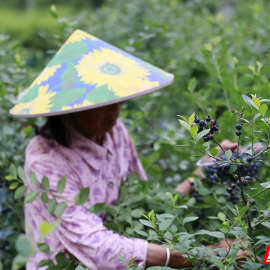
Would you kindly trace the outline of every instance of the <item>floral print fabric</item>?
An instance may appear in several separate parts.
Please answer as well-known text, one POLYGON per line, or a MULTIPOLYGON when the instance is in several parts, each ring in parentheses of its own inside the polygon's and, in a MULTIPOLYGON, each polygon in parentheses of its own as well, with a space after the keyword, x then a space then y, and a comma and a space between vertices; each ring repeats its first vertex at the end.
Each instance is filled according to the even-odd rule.
MULTIPOLYGON (((144 170, 138 158, 130 136, 123 123, 119 119, 111 132, 105 134, 103 145, 98 145, 84 137, 72 127, 69 127, 68 139, 71 148, 62 147, 56 141, 38 136, 34 137, 26 149, 26 160, 25 167, 27 182, 31 183, 29 178, 31 173, 35 172, 38 181, 37 186, 42 189, 41 183, 43 176, 48 177, 50 184, 50 192, 57 195, 57 183, 61 177, 66 176, 66 185, 63 195, 67 200, 75 201, 75 196, 82 187, 90 187, 90 200, 85 204, 88 208, 97 203, 106 203, 111 206, 118 200, 121 178, 126 178, 131 171, 137 174, 140 179, 147 180, 144 170)), ((49 245, 53 255, 48 254, 38 251, 27 265, 27 270, 33 270, 38 269, 38 263, 43 259, 53 259, 58 252, 66 250, 71 253, 91 270, 125 269, 124 265, 116 258, 119 253, 128 261, 137 256, 135 262, 144 266, 146 260, 147 242, 141 239, 126 238, 110 231, 103 225, 104 215, 98 216, 73 203, 67 203, 67 207, 60 219, 62 223, 52 234, 46 237, 44 242, 49 245)), ((39 197, 34 202, 25 205, 25 221, 26 235, 36 243, 41 239, 40 226, 45 220, 51 223, 57 220, 55 215, 51 216, 47 209, 47 203, 43 203, 39 197)), ((56 197, 57 203, 63 200, 56 197)))

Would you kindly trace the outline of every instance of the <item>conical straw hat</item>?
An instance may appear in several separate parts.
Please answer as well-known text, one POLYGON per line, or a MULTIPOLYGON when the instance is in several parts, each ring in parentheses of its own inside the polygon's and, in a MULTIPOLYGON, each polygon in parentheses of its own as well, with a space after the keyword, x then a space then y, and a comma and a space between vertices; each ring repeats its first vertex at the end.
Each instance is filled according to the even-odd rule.
POLYGON ((27 118, 45 116, 50 116, 75 112, 99 107, 119 102, 149 93, 167 86, 173 82, 174 76, 103 41, 81 30, 76 30, 69 38, 40 74, 33 82, 28 89, 23 92, 17 103, 9 112, 16 117, 27 118))

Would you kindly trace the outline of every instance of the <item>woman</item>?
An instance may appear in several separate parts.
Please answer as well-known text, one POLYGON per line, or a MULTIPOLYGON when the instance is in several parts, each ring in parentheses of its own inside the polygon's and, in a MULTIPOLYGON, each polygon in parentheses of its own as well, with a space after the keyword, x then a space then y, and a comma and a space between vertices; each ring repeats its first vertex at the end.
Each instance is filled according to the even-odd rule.
MULTIPOLYGON (((67 250, 91 270, 125 269, 124 265, 116 258, 119 253, 128 261, 136 256, 134 263, 147 267, 156 265, 161 266, 167 265, 173 267, 192 266, 179 252, 173 252, 168 256, 166 249, 158 245, 148 243, 141 239, 127 238, 111 232, 104 227, 102 221, 103 216, 97 216, 90 212, 80 205, 73 203, 81 188, 90 188, 89 201, 84 205, 88 208, 97 203, 105 202, 110 206, 118 200, 119 188, 122 178, 126 178, 130 172, 135 172, 143 181, 148 179, 139 159, 129 134, 124 125, 119 119, 120 109, 123 100, 159 89, 172 82, 173 76, 158 69, 111 46, 77 29, 70 38, 30 87, 11 111, 14 116, 21 117, 49 116, 48 120, 38 136, 34 137, 26 149, 26 157, 25 170, 28 184, 33 171, 38 179, 37 186, 42 188, 41 183, 44 175, 49 179, 51 194, 49 200, 58 195, 57 184, 61 177, 66 176, 66 186, 61 196, 69 201, 64 214, 60 217, 61 223, 53 233, 46 237, 45 241, 50 247, 53 257, 60 251, 67 250)), ((34 239, 37 243, 41 237, 39 226, 45 221, 51 223, 57 220, 55 214, 51 215, 46 204, 40 198, 25 206, 26 234, 34 239)), ((50 255, 42 252, 37 252, 27 266, 28 270, 38 269, 38 263, 43 259, 48 259, 50 255)), ((191 192, 189 181, 184 181, 176 190, 184 194, 191 192)), ((222 147, 234 149, 236 145, 225 140, 222 147)), ((228 248, 224 241, 215 247, 228 248)), ((64 200, 60 197, 56 197, 57 204, 64 200)), ((239 251, 238 256, 242 256, 245 251, 239 251)))

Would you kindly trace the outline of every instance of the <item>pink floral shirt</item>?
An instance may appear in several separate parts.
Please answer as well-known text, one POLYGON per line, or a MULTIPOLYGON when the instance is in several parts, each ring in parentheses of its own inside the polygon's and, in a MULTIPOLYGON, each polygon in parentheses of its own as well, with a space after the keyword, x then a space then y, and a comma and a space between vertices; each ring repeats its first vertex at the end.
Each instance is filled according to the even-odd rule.
MULTIPOLYGON (((106 203, 111 206, 118 200, 121 178, 126 178, 130 172, 135 172, 143 181, 148 179, 139 159, 129 134, 123 123, 119 119, 111 132, 105 134, 103 146, 96 144, 83 136, 70 126, 68 138, 71 148, 63 147, 53 140, 37 136, 32 139, 26 150, 26 158, 25 169, 27 181, 30 185, 30 173, 35 172, 38 181, 37 186, 42 189, 41 182, 44 175, 49 179, 51 193, 57 194, 57 183, 61 177, 66 176, 66 186, 62 195, 70 201, 75 201, 75 195, 79 193, 81 188, 90 187, 90 200, 84 205, 88 208, 97 203, 106 203)), ((92 270, 125 269, 124 265, 116 258, 119 253, 128 261, 137 256, 134 263, 145 266, 147 247, 147 242, 141 239, 129 238, 116 234, 106 228, 103 224, 103 216, 98 216, 73 203, 67 203, 66 210, 60 218, 61 224, 53 233, 46 237, 44 242, 50 246, 52 255, 37 251, 27 266, 27 270, 38 269, 38 264, 42 259, 53 259, 58 252, 66 250, 72 254, 87 267, 92 270)), ((27 236, 37 242, 41 240, 40 225, 45 221, 51 223, 57 220, 55 215, 51 216, 47 209, 47 203, 43 203, 39 196, 35 201, 25 205, 25 226, 27 236)), ((57 203, 63 201, 57 197, 57 203)))

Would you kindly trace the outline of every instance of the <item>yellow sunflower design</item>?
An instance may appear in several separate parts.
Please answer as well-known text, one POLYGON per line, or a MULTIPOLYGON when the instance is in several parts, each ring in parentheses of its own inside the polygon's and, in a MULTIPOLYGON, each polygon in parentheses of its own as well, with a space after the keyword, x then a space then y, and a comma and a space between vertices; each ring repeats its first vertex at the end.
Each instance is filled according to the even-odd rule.
POLYGON ((61 111, 70 110, 72 109, 85 107, 91 105, 92 105, 94 104, 88 101, 89 100, 84 100, 82 104, 76 104, 72 107, 70 106, 66 106, 62 107, 61 111))
POLYGON ((99 86, 107 85, 109 90, 113 91, 120 97, 135 94, 159 85, 159 81, 151 81, 147 78, 150 74, 148 70, 143 67, 133 59, 126 57, 122 54, 108 48, 100 48, 100 50, 95 50, 89 53, 82 58, 75 67, 78 73, 78 75, 84 83, 99 86))
POLYGON ((98 40, 97 38, 83 31, 78 29, 78 30, 75 31, 69 38, 66 43, 73 43, 78 41, 79 42, 83 40, 86 40, 88 38, 91 40, 98 40))
POLYGON ((44 86, 36 86, 34 87, 38 87, 38 93, 36 96, 36 98, 29 102, 23 103, 25 102, 21 102, 14 106, 14 107, 11 112, 16 115, 21 114, 39 114, 43 113, 50 112, 50 108, 52 105, 51 103, 50 105, 51 99, 55 94, 56 93, 48 92, 49 84, 48 84, 44 86))

